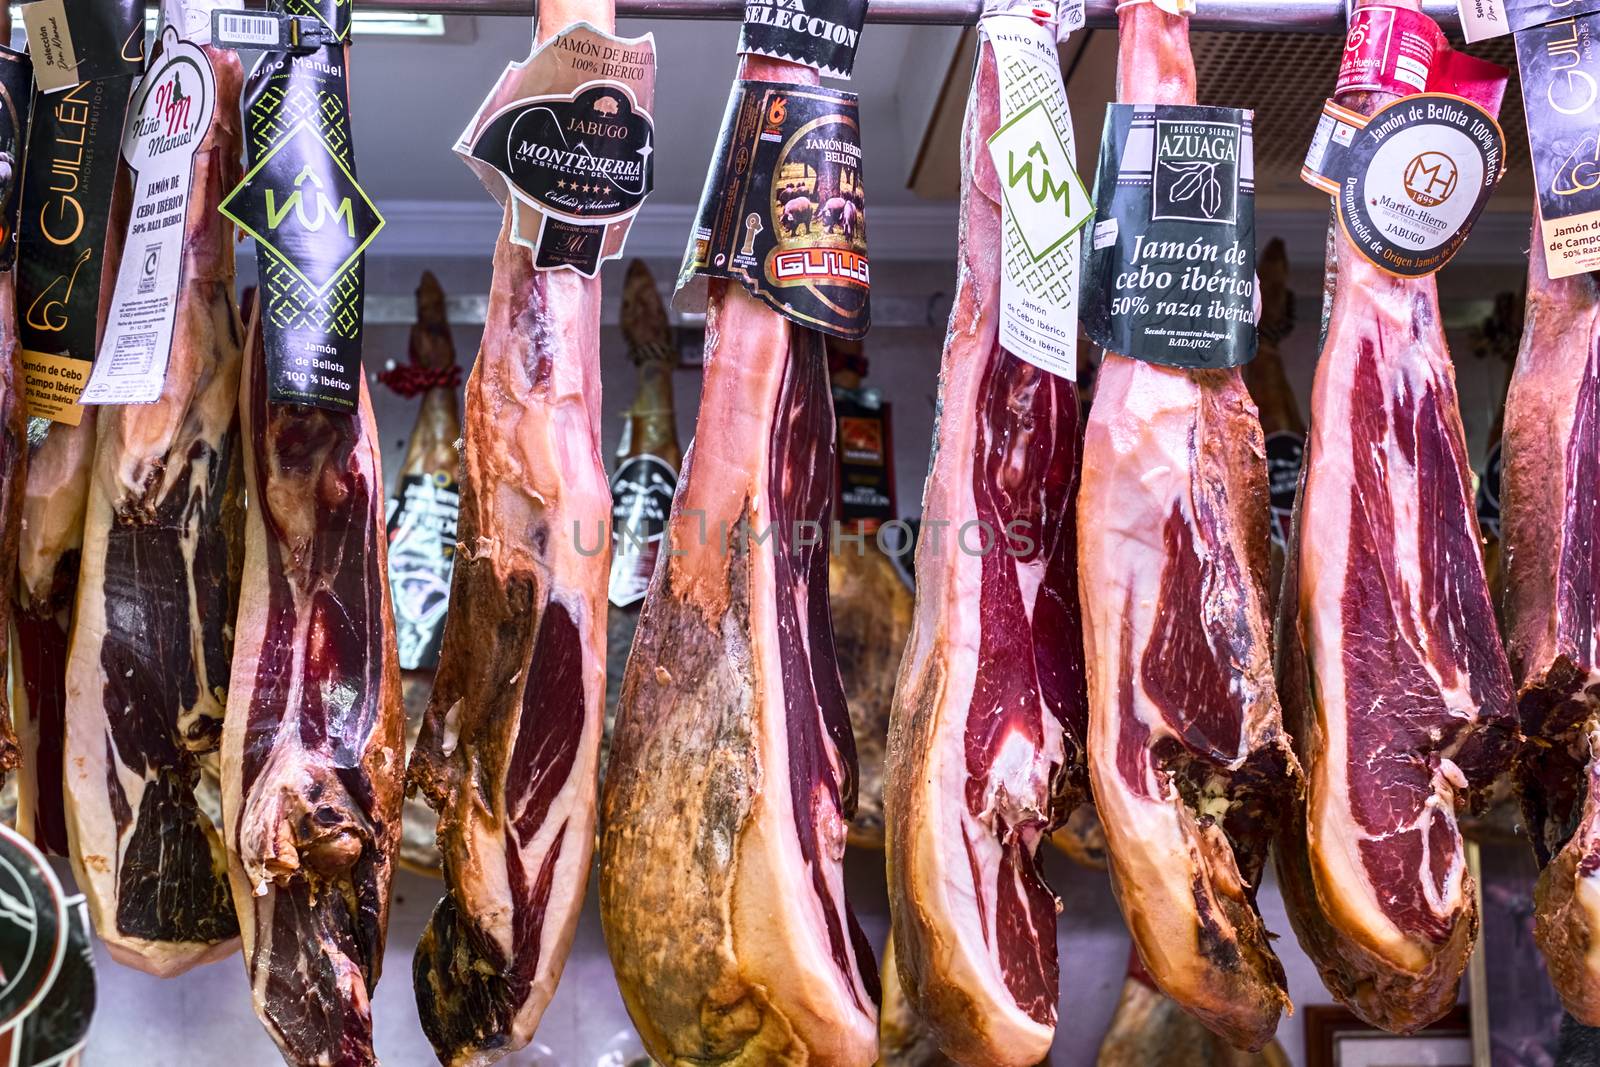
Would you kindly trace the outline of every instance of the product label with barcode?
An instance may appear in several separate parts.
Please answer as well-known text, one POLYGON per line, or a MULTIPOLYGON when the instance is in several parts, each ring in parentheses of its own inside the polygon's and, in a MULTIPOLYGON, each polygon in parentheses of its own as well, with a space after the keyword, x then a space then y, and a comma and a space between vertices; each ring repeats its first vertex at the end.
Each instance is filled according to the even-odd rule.
POLYGON ((656 68, 653 35, 628 40, 607 34, 586 23, 578 23, 540 46, 522 63, 509 65, 454 147, 498 201, 512 203, 512 241, 533 250, 536 269, 568 269, 592 278, 605 260, 620 257, 633 220, 653 185, 655 145, 651 108, 656 68))
POLYGON ((258 16, 235 12, 217 12, 215 16, 215 36, 219 46, 235 48, 246 47, 277 48, 286 43, 281 40, 279 21, 270 17, 258 16))
POLYGON ((159 57, 134 94, 121 152, 132 173, 133 201, 112 303, 94 367, 80 403, 152 403, 161 396, 172 344, 176 310, 182 289, 184 239, 192 192, 193 164, 211 125, 216 98, 214 72, 203 48, 182 39, 172 27, 165 28, 159 57))
POLYGON ((1073 237, 1094 216, 1089 194, 1075 168, 1074 132, 1058 58, 1056 24, 1037 20, 1030 9, 1001 1, 981 20, 981 33, 992 48, 1000 85, 1000 123, 987 145, 1000 184, 1002 217, 1000 341, 1008 351, 1049 372, 1070 380, 1076 378, 1080 242, 1073 237))

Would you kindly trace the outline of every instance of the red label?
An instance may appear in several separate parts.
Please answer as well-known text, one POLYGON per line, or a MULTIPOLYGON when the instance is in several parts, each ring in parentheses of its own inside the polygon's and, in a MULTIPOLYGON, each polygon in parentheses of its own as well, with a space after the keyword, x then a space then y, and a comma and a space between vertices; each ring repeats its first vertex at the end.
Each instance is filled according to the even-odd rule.
POLYGON ((1441 33, 1430 18, 1413 10, 1388 7, 1365 7, 1353 13, 1338 78, 1337 92, 1376 91, 1405 95, 1426 91, 1437 56, 1448 48, 1441 33))

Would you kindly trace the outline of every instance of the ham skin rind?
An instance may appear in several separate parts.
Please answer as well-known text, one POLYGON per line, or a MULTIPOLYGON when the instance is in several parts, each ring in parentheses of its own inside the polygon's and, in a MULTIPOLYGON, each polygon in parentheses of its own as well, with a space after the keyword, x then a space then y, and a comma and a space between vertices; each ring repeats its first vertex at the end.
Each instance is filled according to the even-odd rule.
POLYGON ((1600 1025, 1600 963, 1593 946, 1600 945, 1600 553, 1593 527, 1600 518, 1600 286, 1591 274, 1551 280, 1544 265, 1536 218, 1530 265, 1524 334, 1507 397, 1503 449, 1501 532, 1505 559, 1503 607, 1507 646, 1522 730, 1527 735, 1514 769, 1529 835, 1542 870, 1535 891, 1535 934, 1552 980, 1568 1012, 1585 1025, 1600 1025))
POLYGON ((826 530, 832 492, 832 400, 820 338, 794 327, 737 287, 714 282, 707 328, 707 373, 698 432, 686 460, 668 528, 675 554, 659 558, 630 657, 603 791, 601 919, 623 996, 648 1051, 660 1062, 870 1064, 876 1055, 876 968, 843 897, 843 862, 854 753, 827 620, 826 530), (795 525, 808 521, 822 531, 815 545, 796 545, 795 525))
POLYGON ((207 48, 217 91, 216 115, 194 161, 195 190, 185 227, 183 282, 162 396, 152 405, 113 405, 98 418, 75 615, 68 661, 64 789, 74 870, 101 938, 118 961, 165 978, 227 955, 237 948, 238 924, 226 883, 226 855, 219 832, 194 798, 202 754, 217 750, 228 686, 238 566, 238 386, 242 332, 233 298, 233 229, 215 208, 240 177, 238 103, 243 75, 235 52, 207 48))
POLYGON ((448 892, 431 918, 414 958, 414 986, 423 1025, 443 1063, 489 1063, 528 1044, 556 988, 581 912, 594 842, 598 760, 603 721, 610 492, 600 451, 599 282, 568 271, 534 271, 531 253, 501 230, 485 342, 467 386, 465 470, 457 552, 441 664, 409 775, 440 814, 438 837, 448 892))
POLYGON ((951 1058, 967 1064, 1032 1065, 1044 1058, 1053 1039, 1057 1001, 1056 902, 1034 858, 1040 842, 1065 816, 1086 787, 1082 756, 1086 714, 1077 595, 1074 508, 1079 437, 1077 387, 1024 362, 999 344, 1000 234, 999 185, 984 142, 1000 122, 994 52, 983 44, 963 134, 963 209, 957 296, 944 351, 933 462, 924 492, 924 537, 917 554, 917 595, 913 624, 896 687, 885 798, 891 910, 900 982, 907 1000, 951 1058), (995 531, 991 551, 982 551, 982 527, 995 531), (1005 531, 1024 533, 1026 549, 1005 531))
POLYGON ((270 402, 257 305, 247 337, 240 405, 248 497, 244 569, 229 704, 222 740, 224 831, 229 851, 229 874, 256 1011, 289 1063, 374 1064, 369 1001, 381 967, 402 800, 404 716, 388 587, 380 451, 364 376, 361 380, 358 411, 348 414, 270 402))
MULTIPOLYGON (((1331 992, 1368 1023, 1393 1032, 1413 1032, 1448 1012, 1477 935, 1477 905, 1455 816, 1507 764, 1516 735, 1508 670, 1486 584, 1465 443, 1434 279, 1393 277, 1369 263, 1341 232, 1332 238, 1329 271, 1337 281, 1313 391, 1311 428, 1280 607, 1278 672, 1287 718, 1308 777, 1305 803, 1294 807, 1278 843, 1279 878, 1297 935, 1331 992)), ((1393 97, 1380 94, 1343 94, 1339 102, 1369 114, 1393 97)))
MULTIPOLYGON (((1270 1040, 1288 1000, 1283 972, 1254 901, 1281 802, 1300 788, 1299 771, 1282 724, 1273 675, 1266 582, 1270 559, 1264 437, 1239 371, 1168 368, 1109 353, 1101 367, 1085 438, 1083 478, 1079 500, 1081 585, 1090 694, 1089 749, 1095 800, 1107 838, 1112 883, 1145 970, 1162 992, 1239 1048, 1258 1050, 1270 1040)), ((1120 101, 1183 105, 1194 101, 1194 73, 1185 20, 1142 3, 1121 12, 1120 101)))

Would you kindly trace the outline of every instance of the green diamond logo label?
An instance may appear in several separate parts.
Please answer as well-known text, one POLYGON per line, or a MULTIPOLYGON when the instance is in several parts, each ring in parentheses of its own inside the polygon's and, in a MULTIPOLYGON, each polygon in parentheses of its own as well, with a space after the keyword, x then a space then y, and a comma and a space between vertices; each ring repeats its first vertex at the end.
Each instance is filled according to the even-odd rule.
POLYGON ((989 139, 989 152, 997 172, 1006 206, 1015 220, 1027 252, 1035 263, 1044 259, 1081 228, 1093 214, 1092 203, 1054 121, 1042 100, 1033 102, 1000 127, 989 139))
POLYGON ((302 122, 279 140, 220 206, 220 211, 288 267, 312 291, 320 297, 356 261, 384 226, 384 219, 349 170, 309 123, 302 122))

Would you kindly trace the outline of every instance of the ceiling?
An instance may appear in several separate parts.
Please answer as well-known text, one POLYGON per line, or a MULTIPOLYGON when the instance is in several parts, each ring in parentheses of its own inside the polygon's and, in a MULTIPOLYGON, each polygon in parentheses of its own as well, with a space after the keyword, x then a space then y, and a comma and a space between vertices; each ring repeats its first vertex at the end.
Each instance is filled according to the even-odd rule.
MULTIPOLYGON (((516 17, 451 17, 444 39, 369 38, 356 44, 351 62, 354 123, 359 173, 370 194, 380 201, 484 201, 487 193, 449 149, 506 64, 529 54, 531 22, 516 17)), ((737 23, 633 20, 618 27, 626 35, 655 34, 658 65, 655 109, 657 140, 655 204, 693 205, 697 203, 736 66, 737 23)), ((861 95, 863 132, 870 146, 866 174, 872 200, 879 204, 915 202, 906 179, 961 31, 950 27, 872 26, 863 33, 853 81, 843 86, 861 95)))

